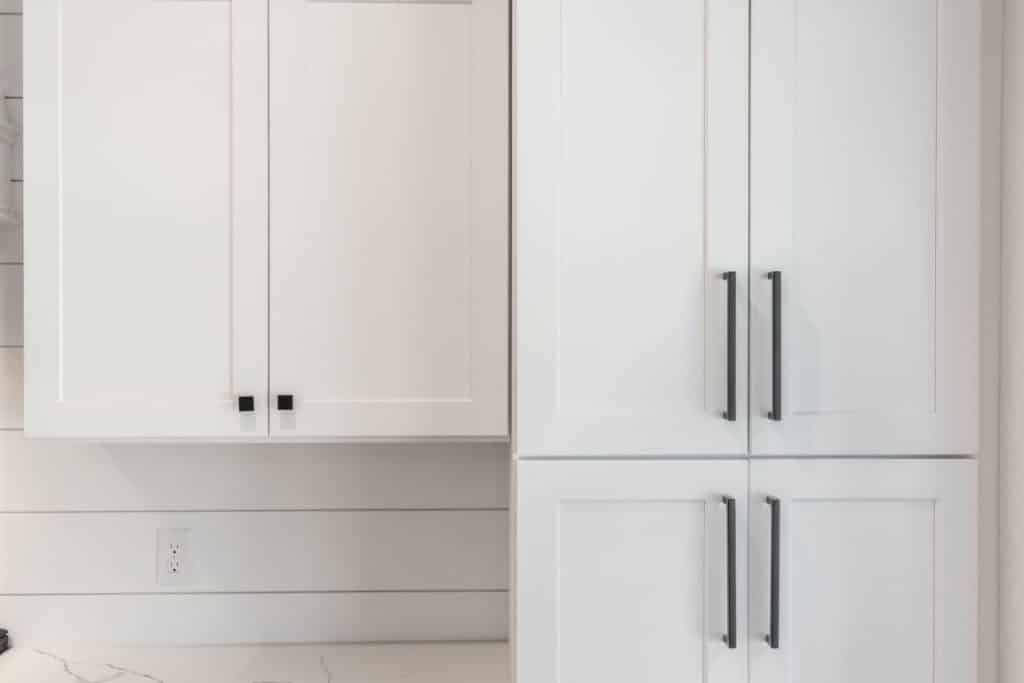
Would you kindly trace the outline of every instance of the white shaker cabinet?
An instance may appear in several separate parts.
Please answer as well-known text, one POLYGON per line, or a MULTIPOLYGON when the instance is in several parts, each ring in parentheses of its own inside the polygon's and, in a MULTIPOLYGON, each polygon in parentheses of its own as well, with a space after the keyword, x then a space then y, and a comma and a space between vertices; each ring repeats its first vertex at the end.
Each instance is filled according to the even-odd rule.
POLYGON ((616 683, 627 679, 651 683, 968 683, 976 677, 976 463, 968 460, 884 460, 662 461, 560 461, 537 459, 517 462, 516 663, 521 683, 616 683), (726 498, 734 499, 735 545, 730 563, 730 522, 726 498), (730 615, 736 614, 736 649, 729 648, 730 615), (735 577, 732 604, 728 584, 735 577))
POLYGON ((518 461, 517 466, 518 491, 516 609, 516 673, 520 683, 620 683, 625 680, 652 683, 737 683, 746 680, 745 576, 747 464, 741 461, 518 461), (730 540, 734 541, 732 563, 728 560, 730 540), (732 498, 732 525, 730 517, 726 498, 732 498), (730 603, 730 574, 733 580, 733 599, 730 603))
POLYGON ((272 413, 271 436, 404 437, 506 437, 508 432, 509 0, 370 2, 270 0, 270 391, 294 396, 294 411, 272 413))
POLYGON ((467 438, 508 437, 509 117, 509 8, 507 0, 368 2, 289 0, 96 0, 88 3, 41 0, 25 5, 26 229, 26 430, 33 436, 116 438, 354 439, 467 438))
POLYGON ((746 388, 747 194, 747 1, 684 0, 518 0, 516 65, 517 451, 533 455, 620 455, 741 454, 747 451, 746 388), (734 338, 730 341, 728 272, 735 272, 734 338), (736 361, 730 382, 730 351, 736 361), (733 404, 733 422, 724 418, 733 404))
POLYGON ((24 33, 26 355, 26 430, 34 436, 89 437, 242 437, 266 433, 266 202, 266 1, 252 0, 198 2, 121 0, 34 0, 25 4, 24 33), (252 413, 237 412, 238 394, 257 396, 252 413))
POLYGON ((979 228, 980 3, 973 0, 753 0, 751 23, 751 449, 755 455, 818 455, 975 454, 978 440, 979 228), (768 278, 778 271, 778 285, 768 278))
POLYGON ((972 461, 773 460, 752 462, 750 477, 750 683, 966 683, 976 680, 977 599, 976 464, 972 461), (774 531, 769 496, 778 501, 774 531), (778 559, 773 571, 773 530, 778 559), (769 640, 774 622, 777 638, 769 640), (772 610, 773 580, 776 599, 772 610))

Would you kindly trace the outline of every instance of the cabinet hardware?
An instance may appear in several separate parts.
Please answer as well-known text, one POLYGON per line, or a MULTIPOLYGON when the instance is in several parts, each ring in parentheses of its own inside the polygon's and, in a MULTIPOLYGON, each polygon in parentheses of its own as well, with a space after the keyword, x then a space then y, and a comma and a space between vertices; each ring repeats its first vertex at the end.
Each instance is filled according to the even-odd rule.
POLYGON ((736 512, 735 508, 736 502, 732 497, 724 496, 721 501, 726 505, 727 530, 727 633, 722 639, 730 649, 737 649, 737 613, 736 592, 737 582, 736 559, 736 512))
POLYGON ((293 395, 282 394, 277 396, 276 402, 278 411, 288 412, 294 410, 294 400, 293 395))
POLYGON ((770 561, 771 565, 770 584, 770 616, 769 633, 765 640, 772 649, 779 649, 780 639, 780 536, 781 510, 781 501, 777 498, 769 496, 766 501, 771 509, 771 546, 770 561))
POLYGON ((775 421, 782 421, 782 273, 778 271, 771 271, 767 276, 772 282, 772 408, 769 417, 775 421))
POLYGON ((237 399, 238 412, 247 413, 254 412, 255 406, 254 396, 250 395, 240 395, 237 399))
POLYGON ((724 417, 727 421, 735 422, 737 418, 736 409, 736 328, 737 321, 736 300, 736 271, 728 271, 721 276, 727 283, 727 405, 724 417))

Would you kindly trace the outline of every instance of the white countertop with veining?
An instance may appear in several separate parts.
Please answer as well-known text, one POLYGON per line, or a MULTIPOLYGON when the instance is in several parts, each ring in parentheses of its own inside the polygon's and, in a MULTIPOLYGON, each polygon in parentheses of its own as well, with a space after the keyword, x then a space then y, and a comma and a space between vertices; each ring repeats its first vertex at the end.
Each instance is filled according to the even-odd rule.
POLYGON ((212 646, 167 648, 91 646, 82 645, 18 646, 0 656, 0 683, 511 683, 511 670, 508 645, 504 643, 443 643, 439 644, 283 645, 216 647, 212 646))

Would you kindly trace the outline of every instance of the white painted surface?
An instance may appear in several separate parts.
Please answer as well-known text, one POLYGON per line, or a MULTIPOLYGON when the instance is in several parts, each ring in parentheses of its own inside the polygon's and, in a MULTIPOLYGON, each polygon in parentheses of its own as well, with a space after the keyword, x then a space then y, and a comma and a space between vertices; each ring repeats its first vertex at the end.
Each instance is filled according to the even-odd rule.
POLYGON ((0 265, 0 347, 21 347, 24 341, 23 332, 24 301, 23 282, 23 268, 18 265, 0 265))
POLYGON ((113 0, 79 3, 39 0, 25 14, 27 89, 25 93, 26 139, 26 209, 33 229, 26 231, 27 291, 27 428, 31 434, 69 437, 238 436, 266 433, 266 307, 266 5, 259 0, 224 2, 146 2, 113 0), (257 395, 255 414, 239 415, 234 397, 241 393, 257 395))
POLYGON ((24 373, 23 352, 22 348, 0 348, 0 430, 20 430, 24 419, 22 386, 24 373))
POLYGON ((0 569, 0 594, 73 594, 193 592, 308 592, 401 591, 412 586, 425 591, 504 591, 508 585, 507 568, 508 512, 503 510, 486 511, 335 511, 162 513, 34 514, 0 515, 0 537, 5 547, 14 549, 0 569), (166 585, 158 580, 157 541, 161 529, 189 529, 189 574, 166 585))
POLYGON ((347 593, 318 594, 301 593, 295 594, 209 594, 50 596, 0 596, 0 608, 20 645, 48 644, 56 641, 97 643, 126 646, 338 642, 396 642, 464 640, 503 640, 506 636, 507 596, 500 593, 347 593))
POLYGON ((752 20, 752 115, 751 141, 752 451, 764 455, 808 455, 977 454, 978 445, 978 392, 980 196, 980 4, 958 0, 870 0, 858 2, 771 0, 754 5, 752 20), (768 420, 772 394, 771 287, 764 274, 775 269, 783 272, 783 421, 768 420))
POLYGON ((441 643, 426 645, 385 645, 200 648, 130 648, 88 647, 60 644, 20 649, 5 656, 0 665, 0 678, 25 683, 65 683, 72 680, 104 680, 113 675, 123 683, 249 683, 253 681, 287 681, 291 683, 320 683, 351 680, 366 683, 512 683, 507 645, 497 643, 469 644, 441 643))
POLYGON ((279 0, 270 9, 271 75, 270 238, 271 394, 294 394, 295 412, 271 414, 271 436, 382 437, 457 436, 506 438, 508 429, 508 1, 480 0, 470 3, 343 3, 279 0))
POLYGON ((746 220, 747 2, 652 2, 523 0, 517 3, 517 421, 517 452, 526 455, 703 455, 746 452, 746 220), (726 288, 720 274, 738 270, 738 421, 723 420, 726 403, 726 288))
POLYGON ((742 461, 637 462, 520 460, 517 464, 517 556, 516 663, 518 680, 531 683, 608 683, 639 679, 651 683, 746 680, 746 521, 747 463, 742 461), (737 500, 737 569, 738 647, 730 651, 722 641, 727 619, 725 507, 720 497, 728 495, 737 500))
POLYGON ((871 680, 881 683, 955 683, 977 680, 976 462, 970 461, 912 461, 826 460, 799 462, 782 460, 750 464, 751 552, 751 682, 756 683, 808 683, 825 680, 848 683, 871 680), (768 495, 779 497, 782 507, 781 531, 780 648, 773 651, 764 640, 769 625, 770 525, 768 495))

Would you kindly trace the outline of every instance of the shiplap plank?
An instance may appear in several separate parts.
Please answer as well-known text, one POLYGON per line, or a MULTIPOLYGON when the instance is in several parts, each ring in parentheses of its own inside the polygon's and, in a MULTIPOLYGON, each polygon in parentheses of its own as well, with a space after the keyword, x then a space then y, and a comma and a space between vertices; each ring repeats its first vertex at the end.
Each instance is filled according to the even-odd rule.
POLYGON ((7 81, 7 95, 18 96, 22 95, 22 16, 12 14, 0 14, 0 87, 7 81))
MULTIPOLYGON (((11 177, 15 179, 23 179, 24 175, 23 170, 23 137, 19 134, 16 139, 13 150, 13 161, 11 169, 11 177)), ((18 131, 23 131, 23 100, 7 100, 6 105, 9 121, 15 125, 18 131)))
POLYGON ((20 13, 22 10, 22 0, 0 0, 0 12, 13 12, 20 13))
POLYGON ((23 333, 23 313, 24 303, 23 280, 23 268, 19 265, 0 265, 0 347, 21 346, 24 340, 23 333))
MULTIPOLYGON (((23 259, 23 230, 21 225, 0 225, 0 264, 21 264, 23 259)), ((23 184, 19 183, 13 183, 8 186, 13 193, 14 209, 18 216, 22 215, 23 184)))
POLYGON ((283 594, 63 596, 0 596, 0 614, 17 647, 30 647, 58 641, 133 644, 202 645, 213 644, 400 641, 499 640, 507 638, 508 596, 503 593, 381 593, 373 594, 283 594))
MULTIPOLYGON (((510 458, 507 444, 303 445, 92 444, 28 439, 18 432, 0 432, 0 512, 58 511, 119 511, 391 509, 499 509, 508 507, 510 458)), ((0 406, 4 396, 20 395, 20 384, 0 380, 0 406)))
POLYGON ((23 424, 23 351, 19 348, 0 348, 0 430, 21 429, 23 424))
POLYGON ((271 512, 223 513, 0 514, 0 548, 13 549, 0 564, 0 594, 87 593, 218 592, 468 590, 506 590, 508 583, 508 514, 502 511, 271 512), (175 586, 159 585, 157 577, 157 541, 159 529, 190 529, 187 578, 175 586))

